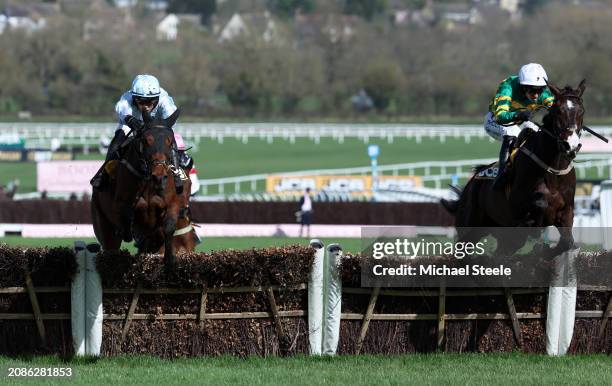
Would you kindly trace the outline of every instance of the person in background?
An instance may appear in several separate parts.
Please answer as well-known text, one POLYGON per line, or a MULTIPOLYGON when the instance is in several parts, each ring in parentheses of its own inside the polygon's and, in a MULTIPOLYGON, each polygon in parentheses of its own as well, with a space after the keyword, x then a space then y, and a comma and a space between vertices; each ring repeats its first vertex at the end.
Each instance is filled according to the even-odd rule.
POLYGON ((306 188, 304 194, 301 198, 299 202, 300 207, 301 219, 300 224, 301 222, 299 237, 302 237, 304 227, 306 227, 306 238, 310 237, 310 227, 312 220, 312 214, 313 210, 312 199, 310 195, 310 188, 306 188))

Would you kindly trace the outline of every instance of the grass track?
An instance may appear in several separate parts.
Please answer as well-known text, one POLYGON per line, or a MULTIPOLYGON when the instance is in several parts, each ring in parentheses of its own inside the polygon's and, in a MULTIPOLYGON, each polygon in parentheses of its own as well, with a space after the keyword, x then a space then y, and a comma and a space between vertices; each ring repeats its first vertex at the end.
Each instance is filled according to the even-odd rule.
POLYGON ((209 358, 185 358, 170 360, 141 356, 103 358, 98 360, 76 359, 66 362, 54 357, 40 357, 21 359, 0 358, 0 379, 3 384, 26 384, 25 379, 7 379, 6 372, 7 367, 71 367, 75 375, 70 379, 29 379, 27 384, 73 384, 86 385, 109 384, 196 384, 229 385, 408 385, 438 384, 449 385, 467 384, 482 385, 536 385, 547 384, 562 385, 566 384, 595 385, 612 383, 612 360, 609 356, 601 355, 554 357, 516 353, 497 354, 418 354, 395 356, 362 356, 266 358, 252 357, 244 359, 231 357, 209 358))
MULTIPOLYGON (((198 151, 193 154, 199 177, 204 179, 254 174, 316 169, 367 166, 371 163, 366 153, 367 145, 355 138, 347 138, 343 144, 339 144, 330 138, 323 138, 320 144, 315 144, 309 139, 298 139, 294 145, 284 140, 276 140, 273 144, 257 139, 252 139, 246 144, 234 139, 226 139, 222 145, 206 138, 201 141, 198 151)), ((458 160, 462 159, 496 157, 498 145, 486 139, 473 139, 470 144, 466 144, 463 139, 448 138, 444 144, 437 139, 424 138, 419 145, 412 139, 396 139, 392 145, 383 140, 372 139, 371 143, 378 143, 382 149, 378 165, 436 160, 458 160)), ((34 162, 24 163, 0 162, 0 185, 4 185, 10 180, 19 178, 21 183, 20 192, 36 191, 36 166, 34 162)), ((100 154, 92 153, 88 155, 78 155, 76 159, 103 159, 100 154)))
MULTIPOLYGON (((221 144, 206 138, 200 142, 198 152, 192 152, 199 177, 205 179, 264 173, 273 173, 302 170, 367 166, 371 163, 366 154, 367 144, 355 138, 346 138, 344 143, 340 144, 330 138, 322 138, 320 145, 308 139, 297 139, 294 145, 285 140, 277 139, 272 145, 260 139, 251 139, 247 145, 236 139, 227 139, 221 144)), ((384 139, 373 138, 369 141, 380 146, 381 154, 378 160, 379 165, 436 160, 445 161, 484 158, 496 158, 500 144, 487 138, 475 138, 468 144, 461 138, 449 138, 443 143, 437 138, 422 138, 422 143, 416 143, 416 139, 398 138, 391 145, 384 139)), ((36 191, 36 166, 34 162, 24 163, 0 162, 0 185, 4 185, 10 180, 20 178, 20 192, 36 191)), ((78 154, 76 159, 103 159, 102 154, 92 153, 87 155, 78 154)), ((589 170, 585 178, 597 178, 596 170, 589 170)), ((434 167, 431 172, 438 172, 434 167)), ((234 190, 229 188, 228 194, 234 190)))

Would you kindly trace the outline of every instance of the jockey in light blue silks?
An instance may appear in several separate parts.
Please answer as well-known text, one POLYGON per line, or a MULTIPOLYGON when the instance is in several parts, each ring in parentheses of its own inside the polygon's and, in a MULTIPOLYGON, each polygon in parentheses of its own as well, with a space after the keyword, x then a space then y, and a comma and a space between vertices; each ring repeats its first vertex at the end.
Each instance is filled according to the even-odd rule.
MULTIPOLYGON (((131 89, 125 92, 116 104, 115 108, 119 121, 114 137, 110 143, 105 162, 119 158, 119 150, 127 135, 131 131, 137 133, 144 129, 142 113, 147 112, 154 118, 159 117, 165 119, 175 112, 177 108, 171 96, 161 87, 157 78, 147 74, 135 76, 131 89)), ((191 167, 193 160, 184 152, 180 154, 174 143, 171 161, 174 167, 182 166, 184 168, 191 167)), ((91 184, 94 188, 102 190, 108 181, 108 177, 104 165, 91 180, 91 184)))

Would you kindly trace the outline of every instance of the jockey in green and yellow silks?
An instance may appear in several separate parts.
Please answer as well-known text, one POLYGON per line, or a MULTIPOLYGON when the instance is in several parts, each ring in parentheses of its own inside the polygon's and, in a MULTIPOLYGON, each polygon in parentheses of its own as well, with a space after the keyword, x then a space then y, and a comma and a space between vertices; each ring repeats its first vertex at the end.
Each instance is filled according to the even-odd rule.
POLYGON ((529 121, 533 112, 541 108, 549 108, 554 103, 554 98, 547 86, 547 75, 543 67, 536 63, 530 63, 521 67, 518 75, 508 77, 501 82, 494 97, 489 106, 489 111, 485 118, 484 126, 487 133, 497 140, 501 140, 502 144, 499 157, 499 170, 494 186, 495 191, 503 188, 505 180, 504 173, 510 150, 514 141, 523 128, 527 127, 538 131, 538 126, 529 121))

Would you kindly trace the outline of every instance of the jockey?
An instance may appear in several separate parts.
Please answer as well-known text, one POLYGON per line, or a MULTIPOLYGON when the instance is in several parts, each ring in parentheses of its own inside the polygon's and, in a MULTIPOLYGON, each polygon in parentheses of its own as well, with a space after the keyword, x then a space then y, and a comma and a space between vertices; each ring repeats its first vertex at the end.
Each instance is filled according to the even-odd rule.
POLYGON ((175 141, 177 145, 178 155, 178 160, 179 164, 183 170, 187 173, 191 182, 191 190, 190 195, 195 195, 199 191, 200 185, 198 177, 196 168, 194 168, 194 162, 192 158, 186 153, 186 147, 184 141, 180 133, 174 133, 175 141))
POLYGON ((536 63, 530 63, 521 67, 518 75, 510 76, 501 82, 489 107, 489 111, 485 117, 484 126, 486 132, 496 140, 501 140, 502 144, 499 156, 499 170, 493 186, 494 190, 502 190, 505 184, 505 168, 511 148, 522 129, 529 128, 538 131, 538 126, 529 120, 535 110, 542 108, 548 108, 552 106, 554 98, 547 86, 547 75, 543 67, 536 63))
MULTIPOLYGON (((145 74, 136 76, 132 83, 131 89, 125 92, 116 104, 115 109, 119 119, 119 123, 114 136, 109 146, 105 162, 119 158, 118 150, 130 131, 138 132, 144 129, 143 117, 142 114, 146 112, 150 114, 152 118, 159 116, 164 119, 168 117, 177 110, 177 108, 172 98, 164 89, 160 87, 158 79, 151 75, 145 74)), ((103 166, 91 180, 91 184, 94 188, 101 189, 109 178, 103 166)), ((177 157, 176 144, 172 144, 174 149, 171 161, 176 168, 179 164, 177 157)), ((189 156, 185 154, 188 159, 191 160, 189 156)))

